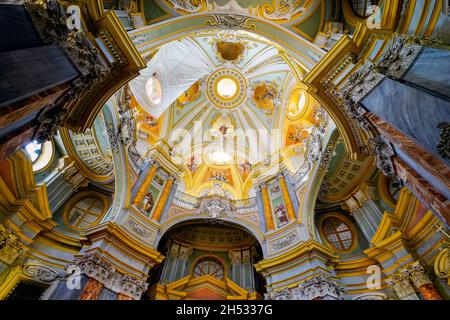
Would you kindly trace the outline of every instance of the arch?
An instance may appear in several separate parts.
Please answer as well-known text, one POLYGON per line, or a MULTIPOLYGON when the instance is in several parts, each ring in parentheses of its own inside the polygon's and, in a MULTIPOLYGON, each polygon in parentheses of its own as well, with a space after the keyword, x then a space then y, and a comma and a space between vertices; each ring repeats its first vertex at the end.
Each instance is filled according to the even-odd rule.
POLYGON ((199 13, 176 17, 138 29, 131 31, 129 34, 133 42, 141 55, 145 58, 151 55, 154 50, 165 43, 181 38, 200 31, 215 30, 225 27, 229 29, 237 28, 265 38, 275 43, 281 52, 286 52, 297 59, 302 69, 306 71, 311 70, 324 55, 325 51, 292 31, 276 23, 254 16, 211 13, 199 13))
MULTIPOLYGON (((307 227, 312 238, 315 239, 317 238, 314 229, 314 223, 315 207, 320 188, 321 185, 325 176, 325 171, 322 167, 320 161, 317 161, 314 165, 310 171, 311 178, 309 178, 304 190, 303 195, 299 202, 300 202, 299 215, 298 220, 307 227)), ((323 140, 324 140, 323 144, 322 151, 330 144, 336 142, 339 137, 339 131, 335 126, 330 124, 330 127, 323 140)))

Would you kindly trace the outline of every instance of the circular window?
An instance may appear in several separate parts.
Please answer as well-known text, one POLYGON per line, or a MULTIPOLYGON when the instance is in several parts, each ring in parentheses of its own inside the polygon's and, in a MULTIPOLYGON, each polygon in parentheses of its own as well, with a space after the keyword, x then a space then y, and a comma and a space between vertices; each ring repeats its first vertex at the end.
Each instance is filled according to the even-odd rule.
POLYGON ((64 215, 64 220, 67 225, 72 228, 78 230, 83 230, 93 226, 100 221, 107 209, 107 200, 100 196, 89 194, 88 195, 75 197, 66 205, 66 211, 64 215))
POLYGON ((239 71, 232 69, 228 69, 222 68, 212 73, 208 78, 206 82, 206 93, 209 100, 211 102, 218 107, 230 109, 237 107, 243 103, 247 96, 247 82, 243 75, 239 71))
POLYGON ((225 77, 217 82, 217 91, 218 93, 222 98, 229 99, 235 96, 237 91, 237 85, 235 81, 233 79, 225 77))
POLYGON ((213 257, 207 256, 209 257, 200 258, 202 259, 198 260, 194 268, 194 273, 193 271, 194 278, 197 278, 205 275, 209 275, 218 279, 221 280, 224 278, 224 268, 222 263, 217 259, 213 257))
POLYGON ((343 220, 337 217, 326 217, 322 224, 322 231, 327 241, 336 249, 342 251, 350 250, 353 245, 353 233, 348 224, 343 220))
POLYGON ((357 16, 364 19, 370 17, 374 12, 374 6, 378 5, 379 1, 380 0, 353 0, 351 1, 352 7, 357 16))

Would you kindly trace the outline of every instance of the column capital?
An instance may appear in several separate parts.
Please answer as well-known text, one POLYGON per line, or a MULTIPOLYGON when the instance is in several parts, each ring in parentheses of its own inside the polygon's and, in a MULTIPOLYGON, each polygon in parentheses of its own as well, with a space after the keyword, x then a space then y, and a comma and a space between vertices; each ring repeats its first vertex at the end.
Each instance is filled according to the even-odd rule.
POLYGON ((387 281, 388 284, 393 287, 394 290, 399 298, 403 300, 405 298, 415 295, 415 290, 414 288, 409 281, 407 275, 406 275, 400 270, 393 274, 387 281))
POLYGON ((425 269, 422 264, 418 261, 416 261, 410 265, 406 268, 402 270, 405 275, 406 276, 410 279, 416 288, 418 288, 424 285, 428 284, 432 284, 432 282, 428 276, 425 269))

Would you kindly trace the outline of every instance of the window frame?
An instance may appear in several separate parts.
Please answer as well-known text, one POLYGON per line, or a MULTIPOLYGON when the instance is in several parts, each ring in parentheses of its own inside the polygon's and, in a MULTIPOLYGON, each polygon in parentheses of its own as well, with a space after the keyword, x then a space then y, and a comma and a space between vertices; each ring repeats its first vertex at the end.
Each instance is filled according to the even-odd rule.
POLYGON ((64 206, 63 215, 62 214, 64 224, 70 229, 80 232, 84 232, 86 230, 95 226, 102 220, 109 208, 109 202, 108 198, 104 195, 95 192, 89 191, 85 191, 75 195, 69 199, 64 206), (81 228, 73 226, 69 221, 69 215, 73 208, 81 201, 86 198, 91 198, 96 199, 102 202, 103 206, 102 212, 98 215, 96 220, 89 224, 89 226, 81 228))
POLYGON ((203 276, 196 276, 195 274, 195 270, 199 262, 204 259, 208 258, 213 259, 219 262, 222 267, 223 271, 223 278, 221 279, 215 277, 211 275, 208 275, 219 281, 225 281, 227 277, 227 268, 225 263, 222 259, 215 255, 207 254, 209 255, 202 255, 196 258, 192 263, 191 270, 190 275, 191 273, 192 278, 199 278, 203 276))
POLYGON ((331 212, 333 213, 328 213, 322 216, 319 221, 319 232, 321 237, 328 247, 335 251, 339 253, 345 254, 353 252, 358 246, 358 242, 357 231, 352 221, 344 215, 336 212, 331 212), (324 222, 329 218, 334 218, 339 220, 345 224, 350 232, 352 237, 351 244, 348 249, 340 249, 336 247, 332 242, 328 240, 327 234, 324 231, 324 222))

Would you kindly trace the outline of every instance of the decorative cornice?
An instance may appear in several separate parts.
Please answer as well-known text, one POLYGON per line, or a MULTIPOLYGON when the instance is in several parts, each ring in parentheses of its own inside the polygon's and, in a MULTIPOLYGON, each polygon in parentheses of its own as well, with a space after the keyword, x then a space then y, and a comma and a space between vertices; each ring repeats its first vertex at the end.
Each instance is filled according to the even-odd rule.
POLYGON ((265 259, 255 264, 256 272, 270 272, 270 269, 275 268, 309 254, 316 253, 323 256, 327 259, 335 262, 338 258, 333 251, 321 244, 314 240, 308 240, 293 249, 289 251, 271 258, 265 259))

